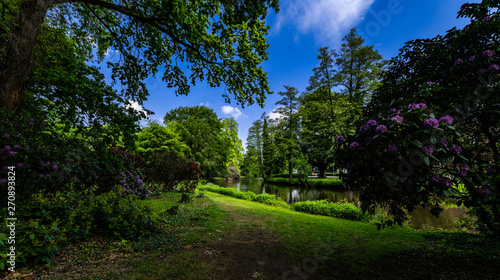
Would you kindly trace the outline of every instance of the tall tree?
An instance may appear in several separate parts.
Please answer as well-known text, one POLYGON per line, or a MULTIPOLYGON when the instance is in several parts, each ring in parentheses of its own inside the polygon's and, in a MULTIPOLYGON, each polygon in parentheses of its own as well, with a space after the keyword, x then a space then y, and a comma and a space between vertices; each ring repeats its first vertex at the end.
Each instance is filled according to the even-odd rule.
POLYGON ((180 137, 174 130, 172 126, 164 126, 159 123, 155 122, 151 122, 139 132, 137 136, 137 147, 139 152, 145 154, 150 154, 159 152, 164 153, 174 153, 180 156, 180 157, 184 157, 186 152, 188 152, 188 148, 185 143, 182 142, 180 137))
POLYGON ((276 105, 282 105, 274 111, 282 116, 281 122, 280 123, 283 131, 281 145, 287 159, 289 176, 289 182, 292 183, 292 174, 294 164, 294 160, 298 153, 298 141, 299 119, 298 113, 300 105, 298 93, 300 92, 294 87, 284 85, 286 91, 277 93, 283 98, 276 103, 276 105))
POLYGON ((97 46, 97 57, 101 62, 109 48, 120 53, 120 61, 108 63, 112 68, 114 83, 120 81, 123 86, 122 94, 129 99, 142 103, 148 95, 144 79, 157 73, 160 67, 165 69, 162 77, 169 87, 176 87, 176 94, 187 94, 189 90, 189 82, 193 84, 198 80, 206 80, 210 86, 217 87, 223 82, 229 92, 223 95, 228 100, 231 93, 239 104, 251 104, 255 101, 262 106, 265 98, 265 94, 270 92, 267 77, 259 64, 268 58, 266 50, 268 46, 264 37, 269 29, 264 20, 269 9, 278 10, 278 0, 236 1, 224 0, 220 1, 122 0, 22 0, 22 1, 1 1, 3 10, 14 10, 16 14, 10 27, 1 29, 9 32, 8 39, 1 41, 0 70, 0 107, 13 111, 21 110, 21 103, 27 87, 27 80, 33 64, 33 54, 39 33, 44 23, 67 32, 82 50, 86 50, 86 57, 91 59, 93 46, 97 46), (190 69, 190 76, 184 73, 184 66, 190 69))
POLYGON ((343 86, 341 90, 342 93, 349 96, 352 100, 362 103, 367 100, 365 100, 380 83, 381 74, 385 63, 377 50, 374 50, 374 46, 368 46, 364 45, 364 39, 356 33, 356 28, 353 28, 343 39, 343 43, 335 61, 338 70, 335 76, 338 85, 343 86))
MULTIPOLYGON (((240 166, 243 162, 243 150, 242 142, 238 136, 238 123, 232 118, 226 118, 222 120, 222 136, 226 143, 229 147, 228 152, 228 159, 226 167, 227 167, 229 173, 233 173, 240 172, 240 166)), ((234 176, 235 174, 229 174, 234 176)))
POLYGON ((164 119, 165 124, 171 122, 177 125, 177 130, 183 142, 189 147, 191 154, 199 164, 203 175, 208 176, 225 172, 229 150, 229 146, 222 136, 222 125, 220 120, 212 109, 202 106, 196 106, 192 107, 179 107, 167 113, 164 119))
POLYGON ((338 84, 335 80, 337 71, 334 68, 334 59, 337 55, 334 50, 331 50, 327 47, 323 47, 318 50, 319 52, 318 59, 320 63, 317 67, 313 68, 313 74, 309 80, 309 86, 305 89, 310 92, 323 88, 326 89, 322 92, 327 95, 330 103, 330 116, 332 123, 334 119, 332 89, 332 88, 338 84))
POLYGON ((263 154, 263 171, 265 177, 268 178, 271 176, 274 168, 274 144, 271 137, 269 129, 268 120, 267 115, 266 117, 265 112, 262 117, 264 119, 263 124, 262 132, 263 154))
MULTIPOLYGON (((105 76, 100 72, 98 67, 88 65, 86 53, 90 50, 82 49, 77 42, 70 37, 67 31, 47 24, 43 24, 37 37, 37 42, 34 48, 30 72, 25 81, 25 87, 26 93, 23 99, 24 109, 33 115, 40 109, 46 112, 47 121, 53 121, 65 124, 67 130, 74 126, 82 128, 91 126, 95 128, 107 125, 115 138, 123 137, 127 146, 132 147, 134 142, 131 138, 139 128, 136 122, 145 116, 146 111, 137 111, 122 105, 128 104, 128 99, 120 94, 105 82, 105 76)), ((9 41, 9 35, 18 12, 20 1, 6 0, 0 2, 1 19, 0 24, 0 57, 5 53, 5 49, 9 41)))
POLYGON ((320 177, 325 177, 327 168, 331 167, 333 163, 334 153, 333 146, 335 141, 334 136, 351 134, 353 131, 352 118, 361 113, 357 105, 351 103, 348 97, 335 93, 333 97, 333 106, 330 106, 326 99, 325 88, 320 88, 312 92, 307 92, 301 96, 301 104, 299 112, 301 117, 300 144, 302 153, 307 156, 309 164, 318 168, 320 177), (334 117, 332 123, 329 112, 331 107, 334 107, 334 117))
POLYGON ((263 162, 262 149, 263 145, 262 140, 262 125, 263 125, 261 120, 257 120, 252 123, 252 125, 249 129, 247 139, 247 150, 250 151, 250 155, 254 156, 255 168, 256 171, 259 176, 263 176, 263 162))

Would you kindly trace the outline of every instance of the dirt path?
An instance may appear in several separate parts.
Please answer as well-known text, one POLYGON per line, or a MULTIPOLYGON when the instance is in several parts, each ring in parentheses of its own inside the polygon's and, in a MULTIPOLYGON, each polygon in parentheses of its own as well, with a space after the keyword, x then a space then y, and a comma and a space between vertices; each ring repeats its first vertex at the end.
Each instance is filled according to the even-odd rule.
POLYGON ((249 279, 281 279, 283 273, 291 263, 288 257, 287 250, 280 239, 266 228, 267 221, 246 212, 240 211, 233 206, 218 201, 217 204, 220 209, 227 213, 227 219, 226 223, 232 225, 231 231, 215 230, 213 242, 207 243, 199 247, 188 247, 184 250, 195 250, 199 255, 200 261, 217 269, 217 275, 209 278, 216 279, 236 279, 240 280, 249 279))

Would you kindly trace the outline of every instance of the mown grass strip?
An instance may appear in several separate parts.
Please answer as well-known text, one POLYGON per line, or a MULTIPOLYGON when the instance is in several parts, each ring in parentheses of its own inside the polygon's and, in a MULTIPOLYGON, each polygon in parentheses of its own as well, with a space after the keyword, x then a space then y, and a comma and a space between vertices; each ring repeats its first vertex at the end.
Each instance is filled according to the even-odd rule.
POLYGON ((250 192, 241 192, 234 188, 225 188, 213 185, 199 186, 197 190, 204 191, 208 191, 246 200, 258 202, 273 206, 277 206, 293 210, 310 214, 326 216, 357 221, 365 221, 369 218, 360 209, 353 204, 345 202, 337 202, 335 203, 324 200, 318 201, 313 201, 299 202, 289 205, 284 201, 274 195, 268 194, 257 194, 250 192))

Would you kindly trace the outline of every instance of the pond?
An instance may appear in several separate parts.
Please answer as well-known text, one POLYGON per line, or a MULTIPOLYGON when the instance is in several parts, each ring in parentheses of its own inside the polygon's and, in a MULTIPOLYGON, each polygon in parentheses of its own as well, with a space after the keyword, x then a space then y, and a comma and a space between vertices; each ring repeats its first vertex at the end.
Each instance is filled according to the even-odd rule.
MULTIPOLYGON (((273 194, 283 199, 289 204, 301 201, 327 200, 331 202, 340 202, 344 200, 359 205, 359 200, 357 192, 348 190, 336 189, 314 189, 306 191, 297 186, 286 186, 264 183, 262 179, 258 178, 246 178, 238 180, 233 180, 231 183, 226 180, 215 180, 211 182, 222 187, 228 187, 237 188, 240 192, 245 192, 249 191, 257 194, 266 193, 273 194)), ((461 207, 449 202, 444 205, 444 210, 438 218, 430 214, 428 209, 420 207, 410 213, 411 219, 410 224, 411 228, 428 230, 438 228, 449 229, 453 227, 454 222, 459 220, 461 216, 465 214, 466 208, 462 206, 461 207)))

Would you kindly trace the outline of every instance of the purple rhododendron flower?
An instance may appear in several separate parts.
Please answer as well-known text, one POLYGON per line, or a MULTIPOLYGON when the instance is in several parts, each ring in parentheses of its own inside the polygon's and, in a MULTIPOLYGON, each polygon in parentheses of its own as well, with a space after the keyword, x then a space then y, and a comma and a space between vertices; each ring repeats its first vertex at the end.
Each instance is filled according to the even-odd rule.
POLYGON ((423 149, 424 153, 428 155, 432 155, 434 151, 434 150, 433 146, 425 146, 421 149, 423 149))
POLYGON ((493 194, 493 190, 492 192, 491 188, 487 187, 481 187, 476 191, 480 194, 486 197, 487 197, 493 194))
POLYGON ((39 177, 42 178, 44 177, 44 174, 39 174, 39 177))
POLYGON ((469 59, 469 61, 471 61, 475 60, 475 56, 470 56, 469 59))
POLYGON ((32 125, 33 125, 33 122, 30 122, 27 124, 32 125))
POLYGON ((7 179, 2 178, 1 180, 0 178, 0 183, 6 183, 7 181, 7 179))
POLYGON ((397 154, 399 150, 397 146, 393 145, 389 145, 387 149, 387 152, 393 155, 397 154))
POLYGON ((493 51, 491 50, 487 50, 483 52, 482 55, 484 57, 489 58, 493 56, 493 51))
POLYGON ((438 120, 434 118, 430 118, 430 119, 425 120, 423 125, 428 128, 438 128, 439 125, 439 121, 438 120))
POLYGON ((397 115, 401 114, 400 113, 400 111, 396 109, 390 109, 391 112, 396 114, 397 115))
POLYGON ((10 156, 14 156, 16 153, 14 151, 10 151, 9 154, 10 156))
POLYGON ((3 166, 3 167, 4 170, 8 170, 9 167, 7 166, 3 166))
POLYGON ((496 64, 491 65, 488 69, 490 71, 498 71, 500 68, 500 66, 496 64))
POLYGON ((488 20, 492 18, 489 16, 487 16, 482 19, 483 22, 488 20))
POLYGON ((437 145, 440 147, 444 147, 448 145, 448 141, 445 139, 440 139, 440 141, 438 141, 437 145))
POLYGON ((438 183, 440 182, 441 178, 439 175, 435 174, 436 175, 431 176, 431 180, 432 182, 437 184, 438 183))
POLYGON ((447 178, 442 178, 440 182, 441 184, 442 185, 449 188, 450 187, 452 186, 452 182, 451 179, 447 178))
POLYGON ((428 85, 430 86, 434 84, 432 81, 428 81, 427 84, 428 85))
POLYGON ((16 149, 21 147, 18 145, 14 145, 15 150, 16 149))
POLYGON ((453 153, 458 155, 461 154, 462 150, 462 147, 458 145, 452 145, 451 149, 453 153))
POLYGON ((344 137, 343 136, 339 136, 336 138, 336 142, 338 143, 344 140, 344 137))
POLYGON ((10 146, 5 146, 4 149, 8 151, 12 149, 11 148, 10 146))
POLYGON ((378 123, 374 120, 372 119, 367 122, 368 127, 374 126, 378 123))
POLYGON ((407 107, 410 109, 417 109, 417 107, 418 109, 417 104, 411 104, 407 107))
POLYGON ((367 125, 363 125, 360 127, 360 131, 364 131, 368 129, 368 126, 367 125))
POLYGON ((440 123, 443 123, 451 125, 453 122, 453 118, 451 116, 448 115, 441 117, 439 120, 440 123))
POLYGON ((397 115, 393 117, 390 119, 394 122, 403 122, 403 117, 399 115, 397 115))
POLYGON ((455 66, 459 65, 463 63, 463 60, 462 59, 458 59, 454 62, 454 66, 455 66))
POLYGON ((459 176, 466 177, 468 173, 469 167, 467 164, 460 164, 457 166, 461 169, 458 172, 459 176))
POLYGON ((379 125, 376 129, 376 133, 381 134, 387 132, 387 127, 384 125, 379 125))
POLYGON ((350 149, 353 150, 357 148, 358 146, 359 148, 359 143, 358 142, 354 142, 350 144, 350 149))
POLYGON ((53 164, 55 165, 52 165, 53 169, 58 169, 58 165, 57 164, 53 164))
POLYGON ((427 105, 423 103, 415 104, 419 107, 416 108, 425 109, 427 108, 427 105))
POLYGON ((22 163, 18 163, 17 165, 18 167, 22 167, 24 165, 22 163))
POLYGON ((6 137, 10 137, 10 135, 6 133, 6 134, 3 135, 6 137))

